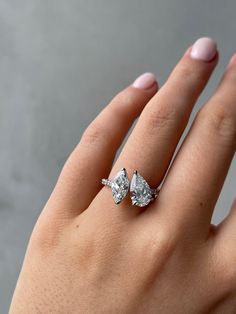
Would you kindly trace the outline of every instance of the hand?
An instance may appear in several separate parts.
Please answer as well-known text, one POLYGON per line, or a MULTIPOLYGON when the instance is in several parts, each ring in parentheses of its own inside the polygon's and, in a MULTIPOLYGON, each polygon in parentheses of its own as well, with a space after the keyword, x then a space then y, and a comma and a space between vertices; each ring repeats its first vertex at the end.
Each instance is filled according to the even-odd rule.
POLYGON ((219 226, 210 225, 214 208, 235 151, 236 141, 236 56, 233 57, 215 93, 199 112, 165 179, 158 198, 145 207, 132 206, 129 194, 119 206, 114 204, 110 187, 101 185, 101 178, 112 178, 121 168, 126 167, 130 179, 134 170, 138 170, 152 187, 158 186, 163 179, 196 100, 205 86, 218 60, 216 45, 212 40, 204 38, 199 40, 185 53, 162 88, 158 92, 154 74, 146 74, 137 79, 134 84, 118 94, 90 125, 83 135, 80 142, 66 162, 53 193, 42 212, 33 231, 10 309, 10 314, 59 313, 103 313, 168 313, 172 314, 213 313, 227 314, 236 313, 236 204, 227 217, 219 226), (133 122, 140 115, 139 119, 116 162, 112 165, 117 150, 133 122))

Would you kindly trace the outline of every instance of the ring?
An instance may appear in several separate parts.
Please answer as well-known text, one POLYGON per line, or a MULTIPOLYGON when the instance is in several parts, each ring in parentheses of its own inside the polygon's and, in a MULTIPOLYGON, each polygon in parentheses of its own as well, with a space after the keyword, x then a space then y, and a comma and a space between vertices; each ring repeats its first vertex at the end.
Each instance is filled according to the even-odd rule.
POLYGON ((135 170, 130 184, 127 174, 126 169, 122 168, 116 175, 113 179, 102 179, 102 184, 111 188, 113 197, 115 204, 119 204, 126 196, 130 190, 132 205, 137 205, 135 206, 143 207, 147 205, 152 201, 156 199, 159 193, 159 189, 157 188, 152 189, 144 178, 139 174, 137 170, 135 170))
POLYGON ((115 204, 119 204, 124 198, 127 194, 129 190, 129 181, 126 170, 125 168, 122 168, 116 175, 113 179, 109 180, 110 179, 102 179, 102 184, 107 186, 111 187, 113 199, 114 199, 115 204))
POLYGON ((132 205, 137 205, 135 206, 143 207, 147 205, 152 201, 157 198, 158 194, 159 194, 159 190, 158 188, 152 189, 144 178, 139 174, 137 170, 135 170, 130 185, 130 189, 131 195, 132 205))

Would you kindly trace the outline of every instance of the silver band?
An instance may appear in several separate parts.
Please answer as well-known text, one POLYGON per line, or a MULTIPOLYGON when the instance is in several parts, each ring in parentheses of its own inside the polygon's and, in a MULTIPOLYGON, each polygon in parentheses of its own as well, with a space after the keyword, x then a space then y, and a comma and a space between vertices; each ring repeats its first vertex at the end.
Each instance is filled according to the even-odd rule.
POLYGON ((153 196, 153 199, 157 198, 158 195, 160 190, 157 188, 153 188, 155 189, 151 189, 151 192, 153 196))
POLYGON ((108 179, 102 179, 102 183, 103 185, 111 187, 112 185, 112 181, 108 179))

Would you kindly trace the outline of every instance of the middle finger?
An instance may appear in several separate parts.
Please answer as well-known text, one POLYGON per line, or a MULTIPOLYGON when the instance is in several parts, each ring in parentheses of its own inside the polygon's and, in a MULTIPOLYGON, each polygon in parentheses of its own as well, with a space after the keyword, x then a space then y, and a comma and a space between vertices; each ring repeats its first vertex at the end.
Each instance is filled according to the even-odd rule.
MULTIPOLYGON (((192 48, 188 49, 175 68, 167 81, 157 94, 152 98, 143 111, 136 126, 130 136, 120 155, 111 172, 110 176, 113 177, 121 168, 125 167, 130 176, 135 169, 154 187, 159 185, 165 174, 179 140, 186 125, 192 109, 196 101, 206 84, 217 62, 218 57, 216 45, 212 39, 206 38, 201 38, 195 42, 192 48)), ((108 189, 102 189, 101 193, 106 197, 110 197, 105 193, 109 193, 108 189)))

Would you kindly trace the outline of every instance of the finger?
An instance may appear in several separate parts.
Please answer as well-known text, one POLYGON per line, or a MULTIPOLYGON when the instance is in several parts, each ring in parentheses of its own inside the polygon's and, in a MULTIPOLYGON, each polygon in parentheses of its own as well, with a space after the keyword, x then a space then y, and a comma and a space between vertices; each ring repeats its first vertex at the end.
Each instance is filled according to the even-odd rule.
MULTIPOLYGON (((206 84, 217 62, 216 43, 210 39, 199 39, 193 47, 187 51, 173 71, 165 84, 151 100, 142 113, 137 124, 129 138, 116 163, 112 170, 111 177, 115 175, 120 168, 125 167, 131 176, 136 168, 153 187, 157 186, 161 181, 166 171, 174 151, 179 140, 186 125, 193 106, 196 100, 206 84)), ((103 193, 105 198, 110 197, 106 194, 109 193, 106 188, 103 193)))
POLYGON ((236 197, 231 207, 231 209, 229 213, 226 217, 217 227, 217 241, 223 245, 221 246, 227 247, 232 253, 233 251, 236 258, 235 240, 236 242, 236 227, 235 229, 236 223, 236 197))
POLYGON ((163 186, 161 196, 161 201, 163 206, 168 203, 169 209, 171 209, 176 223, 182 224, 198 237, 203 236, 208 236, 210 223, 213 211, 233 157, 235 152, 236 142, 236 55, 233 61, 227 69, 215 93, 204 107, 200 110, 186 139, 182 146, 163 186), (170 206, 169 199, 171 199, 176 203, 170 206))
MULTIPOLYGON (((236 227, 235 229, 236 223, 236 197, 231 207, 231 209, 229 213, 225 218, 217 227, 217 229, 218 237, 225 240, 234 242, 232 243, 235 249, 236 233, 236 227)), ((236 249, 235 252, 236 254, 236 249)))
POLYGON ((222 269, 225 269, 225 273, 230 281, 234 281, 235 286, 236 271, 235 267, 236 259, 236 249, 235 245, 236 241, 236 198, 232 205, 229 213, 223 221, 217 226, 215 228, 212 234, 211 243, 215 245, 213 245, 213 254, 215 254, 214 258, 224 264, 222 269))
POLYGON ((145 73, 136 80, 133 85, 118 94, 111 102, 97 117, 88 127, 84 133, 79 144, 72 153, 66 163, 59 178, 58 182, 50 199, 50 207, 61 208, 66 214, 77 214, 88 206, 101 187, 101 179, 107 176, 110 171, 116 152, 123 140, 126 134, 134 121, 143 109, 146 104, 157 91, 157 83, 155 77, 152 73, 145 73))

